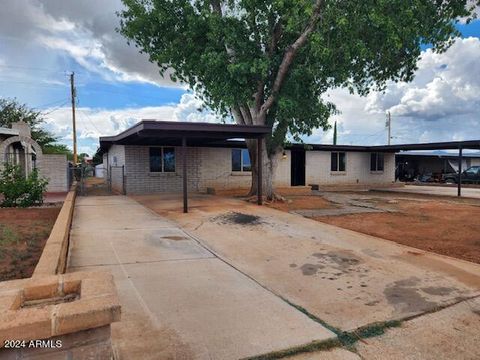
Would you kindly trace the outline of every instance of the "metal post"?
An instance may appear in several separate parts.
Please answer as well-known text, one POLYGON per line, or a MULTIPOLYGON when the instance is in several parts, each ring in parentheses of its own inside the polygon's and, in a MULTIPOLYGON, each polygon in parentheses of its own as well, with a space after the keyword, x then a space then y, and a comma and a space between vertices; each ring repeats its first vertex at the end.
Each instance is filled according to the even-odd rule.
POLYGON ((184 213, 188 213, 188 208, 187 187, 187 142, 185 137, 183 137, 182 140, 182 156, 183 178, 183 211, 184 213))
POLYGON ((263 168, 262 147, 262 138, 258 138, 257 141, 257 201, 258 205, 262 205, 263 201, 262 186, 262 180, 263 182, 262 175, 263 168))
POLYGON ((458 185, 457 192, 457 196, 459 197, 461 196, 462 180, 462 169, 463 155, 463 151, 462 147, 459 147, 459 153, 458 160, 459 158, 458 172, 459 170, 458 178, 458 182, 457 187, 458 185))
POLYGON ((122 165, 122 189, 123 195, 126 195, 126 191, 125 176, 125 165, 122 165))

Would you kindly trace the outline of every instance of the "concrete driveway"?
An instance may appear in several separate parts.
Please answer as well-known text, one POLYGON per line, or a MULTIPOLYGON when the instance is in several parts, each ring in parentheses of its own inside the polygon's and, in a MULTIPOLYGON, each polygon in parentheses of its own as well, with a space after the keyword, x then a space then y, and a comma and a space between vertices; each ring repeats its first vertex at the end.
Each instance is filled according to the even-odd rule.
MULTIPOLYGON (((199 195, 191 197, 189 214, 182 214, 180 199, 173 196, 158 195, 134 197, 139 202, 165 217, 177 222, 189 234, 225 261, 234 266, 274 293, 338 334, 344 331, 358 331, 376 324, 387 324, 394 320, 407 320, 464 303, 473 304, 466 308, 475 310, 464 312, 459 318, 474 318, 473 326, 475 341, 480 341, 479 300, 471 300, 480 295, 480 266, 475 264, 425 252, 381 239, 346 230, 266 207, 260 207, 237 199, 199 195)), ((468 348, 465 358, 474 351, 478 356, 480 350, 468 348)), ((424 331, 433 331, 434 325, 424 331)))
POLYGON ((172 222, 160 216, 129 198, 121 196, 77 197, 71 233, 71 245, 68 271, 95 270, 108 270, 114 275, 122 307, 122 321, 112 325, 112 339, 118 359, 238 359, 310 344, 335 338, 335 334, 310 318, 253 280, 218 257, 172 222))
MULTIPOLYGON (((457 186, 439 186, 417 185, 406 185, 402 187, 386 188, 377 189, 381 191, 404 193, 419 194, 423 195, 446 196, 452 196, 457 197, 457 186)), ((470 188, 462 187, 462 197, 469 198, 480 199, 480 188, 470 188)))

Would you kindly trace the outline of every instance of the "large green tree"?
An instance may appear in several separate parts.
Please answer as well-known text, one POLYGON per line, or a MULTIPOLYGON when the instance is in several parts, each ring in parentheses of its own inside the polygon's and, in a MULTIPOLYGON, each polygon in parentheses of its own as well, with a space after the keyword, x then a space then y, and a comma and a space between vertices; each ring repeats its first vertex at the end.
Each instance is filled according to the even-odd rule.
MULTIPOLYGON (((266 194, 270 197, 274 195, 272 183, 278 153, 289 135, 298 141, 302 135, 310 135, 315 128, 328 129, 328 117, 336 111, 335 105, 327 100, 325 94, 331 88, 344 87, 363 96, 373 89, 383 89, 388 80, 407 81, 412 80, 423 44, 429 44, 436 51, 445 51, 458 33, 455 27, 458 18, 471 16, 475 3, 467 0, 273 0, 262 1, 254 0, 122 0, 126 8, 119 13, 121 33, 149 56, 150 60, 158 64, 161 74, 170 73, 173 80, 186 83, 201 97, 209 107, 225 115, 231 114, 238 124, 271 125, 273 135, 266 140, 263 167, 266 194)), ((253 164, 252 195, 255 191, 257 166, 255 142, 247 141, 253 164)))

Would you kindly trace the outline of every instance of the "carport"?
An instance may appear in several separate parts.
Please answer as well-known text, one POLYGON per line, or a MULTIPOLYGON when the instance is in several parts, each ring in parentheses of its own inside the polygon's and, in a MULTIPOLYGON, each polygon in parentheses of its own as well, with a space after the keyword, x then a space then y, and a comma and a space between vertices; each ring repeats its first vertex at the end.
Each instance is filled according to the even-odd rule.
MULTIPOLYGON (((196 123, 166 121, 142 120, 142 121, 125 131, 115 136, 100 138, 100 147, 103 152, 113 144, 126 145, 167 146, 177 146, 182 148, 183 165, 182 166, 183 212, 188 213, 187 167, 188 147, 202 147, 229 146, 228 141, 238 139, 257 139, 257 165, 262 161, 262 139, 272 132, 270 126, 196 123)), ((257 178, 257 201, 260 206, 262 203, 262 167, 258 165, 257 178)))
POLYGON ((375 146, 369 147, 371 151, 388 152, 415 151, 430 150, 458 150, 458 167, 459 177, 457 187, 457 196, 461 197, 462 187, 462 172, 463 150, 467 149, 476 150, 480 150, 480 140, 469 140, 467 141, 461 141, 441 142, 429 143, 407 144, 395 145, 375 146))

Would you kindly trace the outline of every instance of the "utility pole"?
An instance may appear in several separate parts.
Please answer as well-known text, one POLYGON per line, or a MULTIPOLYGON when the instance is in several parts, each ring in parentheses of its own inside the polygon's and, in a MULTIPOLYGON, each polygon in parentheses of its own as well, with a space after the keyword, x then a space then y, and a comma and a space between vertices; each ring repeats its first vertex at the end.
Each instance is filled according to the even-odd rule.
POLYGON ((389 110, 387 113, 386 126, 388 130, 388 140, 387 142, 389 146, 391 143, 391 114, 389 110))
POLYGON ((74 166, 76 166, 78 161, 77 154, 77 148, 76 127, 75 108, 76 90, 74 84, 74 73, 73 71, 70 75, 71 95, 72 114, 73 134, 73 158, 74 166))

